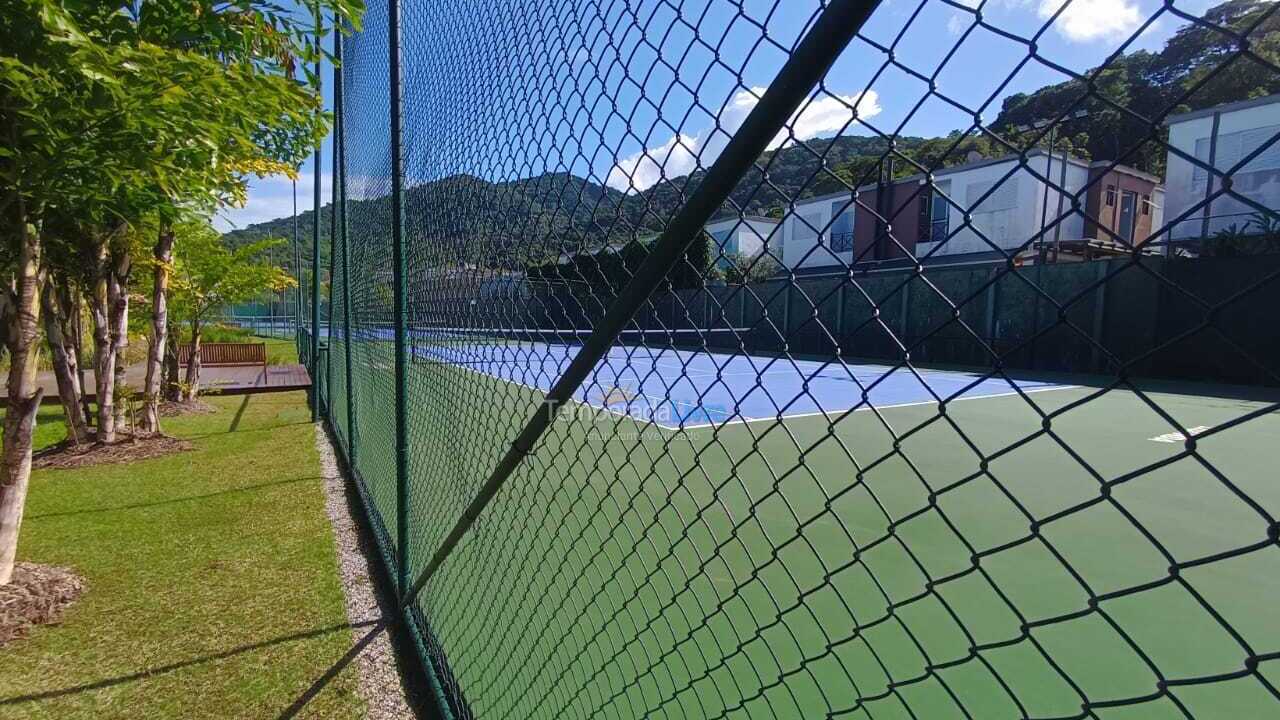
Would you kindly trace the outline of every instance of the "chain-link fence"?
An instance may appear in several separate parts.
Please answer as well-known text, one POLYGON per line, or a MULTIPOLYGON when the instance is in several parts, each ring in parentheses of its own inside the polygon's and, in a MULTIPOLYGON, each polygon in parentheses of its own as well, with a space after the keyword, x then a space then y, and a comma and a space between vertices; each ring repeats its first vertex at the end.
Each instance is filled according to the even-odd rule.
POLYGON ((1259 718, 1280 715, 1280 486, 1274 478, 1280 459, 1280 12, 1273 3, 1116 0, 657 1, 371 0, 361 31, 345 37, 336 97, 336 216, 316 393, 364 499, 445 717, 1259 718))

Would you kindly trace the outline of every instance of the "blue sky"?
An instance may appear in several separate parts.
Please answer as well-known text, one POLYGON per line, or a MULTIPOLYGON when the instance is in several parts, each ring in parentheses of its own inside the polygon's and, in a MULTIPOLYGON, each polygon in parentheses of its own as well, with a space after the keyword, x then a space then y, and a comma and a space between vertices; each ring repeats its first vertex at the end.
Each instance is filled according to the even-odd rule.
MULTIPOLYGON (((407 112, 408 173, 411 182, 462 170, 500 180, 561 168, 630 192, 711 162, 783 62, 786 54, 762 41, 758 24, 767 26, 769 38, 784 46, 794 42, 816 8, 816 0, 743 0, 741 11, 725 0, 684 0, 676 13, 667 2, 601 2, 598 14, 584 3, 523 0, 484 3, 469 17, 433 17, 434 7, 404 0, 406 74, 448 62, 475 72, 467 98, 447 110, 458 135, 485 140, 500 152, 443 163, 431 153, 441 145, 438 114, 407 112), (540 29, 528 29, 494 31, 500 21, 539 16, 540 29), (596 105, 601 88, 608 88, 616 103, 596 105), (695 33, 717 48, 690 46, 695 33), (524 52, 534 42, 551 60, 524 52), (492 45, 494 49, 458 59, 460 53, 492 45), (542 120, 557 115, 567 118, 557 123, 542 120), (546 40, 546 26, 560 33, 546 40)), ((959 103, 993 120, 1003 97, 1067 79, 1065 75, 1039 62, 1029 62, 1001 87, 1027 52, 1026 46, 979 27, 966 35, 979 11, 987 23, 1027 39, 1038 33, 1037 53, 1050 62, 1080 73, 1101 63, 1164 5, 1156 0, 1073 0, 1051 25, 1044 27, 1064 0, 953 0, 884 0, 855 41, 840 58, 825 81, 825 89, 791 124, 799 139, 830 136, 847 122, 855 105, 865 125, 850 125, 845 134, 892 133, 932 136, 970 127, 973 118, 937 98, 931 98, 905 120, 929 88, 920 80, 893 66, 872 80, 887 58, 874 44, 893 47, 898 62, 927 77, 937 72, 937 89, 959 103), (938 71, 944 57, 958 45, 953 57, 938 71)), ((292 186, 286 177, 254 179, 246 207, 224 211, 216 223, 225 230, 292 214, 292 186)), ((1165 12, 1128 49, 1159 49, 1182 20, 1165 12)), ((309 161, 298 181, 299 207, 309 208, 315 170, 309 161)), ((406 87, 406 109, 430 108, 433 100, 412 83, 406 87)), ((1177 9, 1198 16, 1214 3, 1209 0, 1176 0, 1177 9)), ((332 149, 326 140, 320 178, 328 202, 332 149)), ((332 108, 332 73, 324 68, 325 103, 332 108)), ((375 125, 359 133, 353 124, 349 138, 379 134, 375 125)))

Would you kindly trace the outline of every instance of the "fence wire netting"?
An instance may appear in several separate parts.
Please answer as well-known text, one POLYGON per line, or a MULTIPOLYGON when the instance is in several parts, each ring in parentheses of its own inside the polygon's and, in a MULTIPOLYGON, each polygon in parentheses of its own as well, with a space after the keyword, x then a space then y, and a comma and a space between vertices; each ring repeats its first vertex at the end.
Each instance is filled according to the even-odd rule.
POLYGON ((404 603, 444 717, 1262 718, 1280 714, 1280 523, 1280 413, 1280 16, 1275 3, 1069 0, 1018 3, 923 0, 731 1, 370 0, 361 31, 344 37, 337 100, 336 214, 322 328, 301 328, 326 338, 316 392, 355 478, 404 603))

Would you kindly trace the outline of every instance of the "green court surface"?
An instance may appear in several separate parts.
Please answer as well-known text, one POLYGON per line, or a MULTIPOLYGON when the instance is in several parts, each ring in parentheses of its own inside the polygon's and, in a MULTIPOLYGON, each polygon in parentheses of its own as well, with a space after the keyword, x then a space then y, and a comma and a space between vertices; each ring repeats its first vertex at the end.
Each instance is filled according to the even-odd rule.
MULTIPOLYGON (((1007 396, 925 405, 678 431, 592 410, 562 414, 425 590, 420 602, 462 692, 485 703, 471 706, 477 716, 996 718, 1260 718, 1275 701, 1280 645, 1280 551, 1269 518, 1280 512, 1280 417, 1263 391, 1163 385, 1146 391, 1106 390, 1083 383, 1029 396, 1007 396), (1153 405, 1187 428, 1208 428, 1189 446, 1153 405)), ((410 379, 411 567, 423 566, 542 397, 538 392, 446 365, 414 366, 410 379)), ((394 488, 381 480, 391 456, 366 448, 363 471, 384 519, 395 517, 394 488)), ((356 390, 383 385, 385 347, 365 347, 356 390)), ((358 392, 359 418, 376 418, 381 398, 358 392)))

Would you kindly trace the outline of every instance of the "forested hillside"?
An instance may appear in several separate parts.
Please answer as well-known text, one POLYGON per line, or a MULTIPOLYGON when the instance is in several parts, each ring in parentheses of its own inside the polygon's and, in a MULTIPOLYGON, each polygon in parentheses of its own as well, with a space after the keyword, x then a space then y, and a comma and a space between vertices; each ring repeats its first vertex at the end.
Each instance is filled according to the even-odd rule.
MULTIPOLYGON (((1069 117, 1084 109, 1085 116, 1060 122, 1055 145, 1086 159, 1113 159, 1162 176, 1166 152, 1157 141, 1167 135, 1162 116, 1280 92, 1280 79, 1263 62, 1280 64, 1280 13, 1265 16, 1270 3, 1259 0, 1231 0, 1205 12, 1206 21, 1239 32, 1262 22, 1247 53, 1221 65, 1238 52, 1233 37, 1194 22, 1184 25, 1158 53, 1139 51, 1120 55, 1087 82, 1074 80, 1007 97, 988 132, 957 131, 940 138, 897 137, 892 174, 899 177, 915 173, 922 167, 950 167, 964 162, 973 154, 997 158, 1047 141, 1037 133, 1013 129, 1040 121, 1069 117)), ((519 264, 552 258, 566 250, 597 248, 606 242, 658 231, 660 218, 669 218, 703 177, 697 172, 630 194, 570 174, 555 173, 498 184, 464 174, 408 187, 405 206, 407 232, 418 240, 429 230, 441 241, 416 244, 446 252, 453 263, 460 257, 489 265, 519 238, 519 246, 543 256, 504 259, 519 264), (547 239, 545 243, 528 243, 530 237, 547 239)), ((769 183, 762 183, 759 172, 749 173, 731 196, 734 204, 751 214, 780 215, 787 200, 804 198, 875 181, 889 152, 885 139, 851 134, 783 148, 763 157, 760 164, 768 167, 769 183)), ((390 215, 387 197, 351 203, 350 222, 353 242, 385 242, 390 215)), ((230 233, 227 238, 238 244, 267 236, 292 237, 293 218, 284 218, 230 233)), ((310 261, 311 210, 300 214, 304 261, 310 261)), ((321 210, 321 255, 326 260, 329 247, 329 207, 321 210)), ((417 261, 431 263, 435 259, 418 256, 417 261)))

